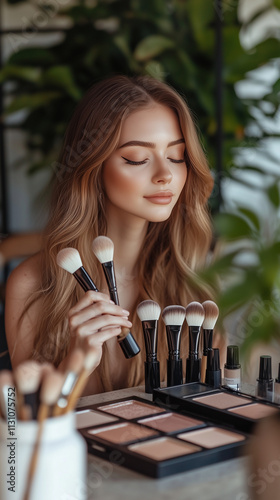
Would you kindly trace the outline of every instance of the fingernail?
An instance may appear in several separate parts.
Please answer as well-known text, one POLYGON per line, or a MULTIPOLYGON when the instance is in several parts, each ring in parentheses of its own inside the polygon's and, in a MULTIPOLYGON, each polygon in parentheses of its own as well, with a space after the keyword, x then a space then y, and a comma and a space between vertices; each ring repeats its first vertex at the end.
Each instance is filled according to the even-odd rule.
POLYGON ((123 314, 127 316, 127 314, 128 316, 130 312, 128 310, 122 309, 123 314))
POLYGON ((110 301, 111 304, 115 304, 115 302, 111 300, 110 301))

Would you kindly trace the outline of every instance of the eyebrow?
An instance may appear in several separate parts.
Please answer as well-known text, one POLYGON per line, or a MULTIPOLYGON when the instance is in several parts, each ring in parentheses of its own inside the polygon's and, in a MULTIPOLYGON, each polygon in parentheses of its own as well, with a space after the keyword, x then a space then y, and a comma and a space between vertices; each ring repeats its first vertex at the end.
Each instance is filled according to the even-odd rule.
MULTIPOLYGON (((157 144, 153 143, 144 141, 133 140, 125 143, 118 148, 120 149, 129 146, 139 146, 151 148, 155 148, 157 144)), ((183 143, 185 143, 185 140, 182 138, 179 139, 174 141, 169 142, 167 146, 168 147, 183 143)))

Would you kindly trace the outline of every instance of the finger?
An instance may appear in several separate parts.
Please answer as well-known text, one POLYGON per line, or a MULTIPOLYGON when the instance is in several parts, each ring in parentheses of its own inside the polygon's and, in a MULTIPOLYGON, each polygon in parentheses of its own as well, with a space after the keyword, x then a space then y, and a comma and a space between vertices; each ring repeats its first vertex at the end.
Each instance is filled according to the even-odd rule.
POLYGON ((128 318, 129 312, 123 309, 119 306, 104 301, 100 301, 87 307, 79 311, 73 313, 73 309, 69 311, 68 316, 69 326, 71 330, 75 329, 78 325, 103 315, 109 315, 128 318))
POLYGON ((88 290, 82 297, 70 310, 74 313, 83 309, 97 302, 103 301, 109 303, 111 302, 110 297, 107 295, 100 292, 92 291, 94 290, 88 290))
POLYGON ((96 333, 87 337, 88 340, 87 340, 90 346, 96 346, 101 345, 108 340, 119 335, 121 332, 121 327, 113 327, 96 333))
POLYGON ((118 317, 109 315, 103 315, 96 318, 78 325, 74 331, 76 335, 83 336, 90 335, 96 333, 101 329, 108 329, 109 327, 113 327, 120 326, 130 328, 132 325, 132 323, 126 319, 122 317, 118 317))

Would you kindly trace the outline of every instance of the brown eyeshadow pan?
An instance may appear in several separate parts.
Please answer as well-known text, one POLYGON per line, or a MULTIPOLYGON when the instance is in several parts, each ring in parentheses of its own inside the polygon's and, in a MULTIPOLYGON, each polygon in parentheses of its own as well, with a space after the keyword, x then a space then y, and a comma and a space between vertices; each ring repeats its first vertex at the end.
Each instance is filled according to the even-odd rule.
POLYGON ((128 400, 126 401, 122 401, 120 402, 98 407, 98 410, 109 413, 122 418, 129 420, 147 416, 153 414, 157 414, 165 412, 165 410, 159 407, 152 406, 152 405, 135 400, 128 400))
POLYGON ((161 461, 173 458, 179 456, 195 453, 202 450, 201 448, 192 444, 180 442, 181 441, 166 437, 162 437, 164 438, 154 439, 147 442, 131 445, 128 448, 128 449, 144 456, 152 459, 157 461, 161 461))
POLYGON ((237 408, 231 409, 229 411, 236 414, 240 415, 244 417, 250 418, 255 420, 269 416, 278 412, 279 414, 279 409, 275 408, 271 406, 259 403, 255 403, 248 406, 241 406, 237 408))
POLYGON ((214 407, 218 409, 226 409, 243 405, 250 404, 253 400, 233 395, 222 392, 214 394, 194 398, 193 401, 205 404, 205 405, 214 407))
POLYGON ((230 431, 226 429, 222 429, 217 427, 209 427, 193 431, 184 433, 177 436, 179 438, 208 449, 226 445, 239 442, 245 440, 245 438, 243 435, 230 431))
POLYGON ((104 425, 109 423, 116 422, 118 419, 115 417, 109 415, 105 415, 100 412, 92 411, 94 410, 86 409, 88 410, 77 411, 75 415, 76 421, 76 428, 79 429, 100 425, 104 425))
POLYGON ((137 441, 152 436, 156 436, 159 434, 155 431, 133 423, 127 423, 122 423, 111 426, 99 428, 94 430, 89 430, 88 433, 92 435, 95 435, 107 441, 118 444, 122 444, 137 441))
POLYGON ((200 426, 204 425, 204 422, 190 417, 181 415, 174 413, 167 413, 160 415, 149 418, 143 419, 138 422, 147 426, 165 433, 169 433, 200 426))

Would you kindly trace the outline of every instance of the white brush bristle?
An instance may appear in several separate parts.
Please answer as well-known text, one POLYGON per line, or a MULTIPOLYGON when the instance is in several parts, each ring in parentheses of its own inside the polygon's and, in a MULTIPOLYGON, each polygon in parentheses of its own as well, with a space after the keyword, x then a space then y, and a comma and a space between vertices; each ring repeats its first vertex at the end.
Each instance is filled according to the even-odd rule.
POLYGON ((12 387, 14 386, 13 379, 11 371, 6 370, 2 370, 1 372, 0 370, 0 389, 5 387, 6 386, 12 387))
POLYGON ((177 305, 172 305, 164 308, 162 312, 162 317, 165 324, 165 325, 176 326, 181 326, 183 323, 186 316, 186 310, 183 306, 177 305))
POLYGON ((198 302, 193 301, 186 308, 186 320, 189 326, 201 326, 204 320, 205 315, 203 306, 198 302))
POLYGON ((161 309, 159 305, 155 301, 149 300, 145 300, 138 305, 136 311, 138 316, 141 321, 158 320, 160 315, 161 309))
POLYGON ((219 309, 216 303, 210 300, 208 300, 202 303, 205 313, 205 318, 203 324, 203 329, 214 329, 216 323, 219 315, 219 309))
POLYGON ((42 386, 40 393, 40 401, 44 404, 50 406, 56 403, 61 391, 65 378, 63 374, 55 371, 46 375, 43 381, 42 386))
POLYGON ((114 246, 113 241, 109 238, 105 236, 97 236, 99 237, 95 238, 92 244, 92 249, 95 255, 102 265, 104 263, 113 261, 114 251, 114 246))
POLYGON ((82 261, 79 253, 77 249, 69 247, 64 249, 63 249, 58 252, 56 259, 58 266, 59 266, 68 272, 72 274, 76 272, 81 266, 82 268, 82 261))
POLYGON ((41 381, 42 375, 42 365, 33 361, 26 361, 17 367, 14 372, 14 376, 16 384, 19 390, 23 394, 30 394, 37 391, 39 387, 41 381))

